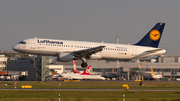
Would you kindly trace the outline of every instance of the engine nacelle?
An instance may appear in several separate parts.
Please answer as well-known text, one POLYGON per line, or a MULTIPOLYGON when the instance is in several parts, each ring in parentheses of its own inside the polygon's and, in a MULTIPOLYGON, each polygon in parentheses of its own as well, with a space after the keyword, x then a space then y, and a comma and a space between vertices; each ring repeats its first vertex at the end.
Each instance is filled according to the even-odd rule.
POLYGON ((60 52, 57 57, 57 60, 61 62, 67 62, 72 61, 74 57, 72 53, 70 53, 60 52))

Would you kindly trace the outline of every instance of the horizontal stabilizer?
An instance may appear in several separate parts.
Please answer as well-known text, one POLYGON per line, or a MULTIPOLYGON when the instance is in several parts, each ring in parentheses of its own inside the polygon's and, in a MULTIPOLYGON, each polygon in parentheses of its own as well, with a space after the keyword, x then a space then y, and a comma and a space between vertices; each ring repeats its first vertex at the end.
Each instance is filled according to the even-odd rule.
POLYGON ((162 53, 166 53, 166 50, 165 49, 157 48, 159 49, 149 50, 144 52, 140 54, 133 58, 141 58, 155 55, 162 55, 162 53))
POLYGON ((165 50, 163 49, 154 49, 156 50, 152 50, 144 51, 150 53, 154 53, 158 51, 165 50))

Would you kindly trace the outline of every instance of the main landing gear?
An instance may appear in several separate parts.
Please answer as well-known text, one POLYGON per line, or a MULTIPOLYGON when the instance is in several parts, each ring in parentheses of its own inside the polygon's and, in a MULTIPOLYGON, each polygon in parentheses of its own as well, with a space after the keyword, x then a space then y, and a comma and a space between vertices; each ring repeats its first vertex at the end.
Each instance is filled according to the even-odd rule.
POLYGON ((88 66, 87 61, 86 59, 81 59, 82 61, 81 67, 84 68, 86 68, 88 66))
POLYGON ((82 63, 81 66, 83 68, 87 67, 88 64, 86 63, 82 63))

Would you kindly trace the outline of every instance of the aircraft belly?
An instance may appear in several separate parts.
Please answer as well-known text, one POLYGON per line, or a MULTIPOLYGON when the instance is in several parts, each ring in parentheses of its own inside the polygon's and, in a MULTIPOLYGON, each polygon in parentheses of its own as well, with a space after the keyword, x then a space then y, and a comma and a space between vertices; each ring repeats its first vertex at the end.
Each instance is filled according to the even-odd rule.
POLYGON ((40 49, 38 54, 51 56, 55 56, 56 54, 56 52, 52 51, 42 51, 40 49))
POLYGON ((115 59, 120 60, 131 59, 132 58, 131 54, 128 54, 128 52, 104 52, 100 54, 99 54, 102 58, 103 59, 114 60, 115 59))

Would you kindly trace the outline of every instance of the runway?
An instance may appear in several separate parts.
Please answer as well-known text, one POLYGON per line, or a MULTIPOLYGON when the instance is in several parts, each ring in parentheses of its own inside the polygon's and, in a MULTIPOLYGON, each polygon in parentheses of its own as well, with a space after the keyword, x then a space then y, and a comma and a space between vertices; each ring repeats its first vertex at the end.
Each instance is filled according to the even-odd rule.
POLYGON ((43 91, 180 91, 180 89, 44 89, 32 88, 28 89, 22 88, 1 88, 0 90, 25 90, 32 91, 30 90, 34 91, 36 90, 43 91))

